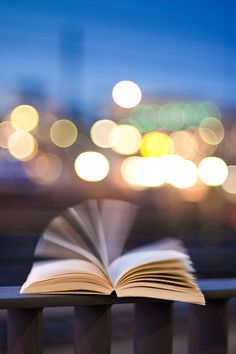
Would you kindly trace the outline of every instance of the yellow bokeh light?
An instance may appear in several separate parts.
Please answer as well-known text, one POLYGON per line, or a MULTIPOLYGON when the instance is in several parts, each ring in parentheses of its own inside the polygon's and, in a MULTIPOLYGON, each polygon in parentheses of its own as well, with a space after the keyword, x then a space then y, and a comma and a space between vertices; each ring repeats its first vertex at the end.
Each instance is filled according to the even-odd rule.
POLYGON ((77 128, 74 123, 69 120, 65 119, 60 119, 53 123, 50 129, 50 136, 53 143, 57 146, 61 148, 65 148, 70 146, 76 141, 78 134, 77 128))
POLYGON ((164 178, 162 169, 160 163, 160 159, 156 158, 145 158, 136 156, 132 156, 125 159, 122 164, 121 169, 121 173, 124 180, 129 184, 134 186, 147 187, 156 187, 161 186, 164 182, 164 178))
POLYGON ((18 106, 14 109, 13 110, 10 115, 10 119, 13 126, 16 130, 30 131, 34 129, 38 125, 39 119, 39 115, 36 109, 33 107, 29 105, 22 105, 18 106))
POLYGON ((160 132, 151 132, 144 135, 141 143, 140 152, 142 156, 149 157, 160 157, 160 156, 173 153, 173 144, 171 139, 167 134, 160 132))
POLYGON ((222 188, 228 193, 232 194, 236 193, 236 167, 235 165, 231 165, 229 166, 228 167, 228 175, 226 179, 222 185, 222 188))
POLYGON ((86 151, 88 152, 81 153, 76 159, 74 165, 76 173, 81 179, 92 182, 100 181, 104 179, 108 174, 109 170, 109 163, 105 156, 100 153, 91 151, 86 151))
POLYGON ((8 148, 8 140, 11 135, 15 130, 12 125, 10 121, 4 121, 0 123, 0 146, 4 148, 8 148))
POLYGON ((36 154, 38 150, 38 146, 37 142, 33 136, 29 133, 25 131, 17 131, 13 133, 12 133, 8 140, 8 149, 10 154, 15 158, 19 160, 26 161, 32 159, 36 154))
POLYGON ((115 103, 121 107, 126 108, 132 108, 138 105, 140 102, 142 98, 142 94, 141 90, 137 84, 131 81, 119 81, 114 87, 112 91, 112 96, 115 103))
POLYGON ((199 134, 204 141, 208 144, 211 145, 217 145, 223 140, 224 136, 224 128, 221 122, 217 119, 213 117, 207 117, 201 121, 199 128, 199 134))
POLYGON ((95 145, 96 145, 103 148, 109 148, 113 145, 111 145, 111 140, 109 137, 112 130, 114 128, 118 125, 117 124, 110 120, 105 119, 97 121, 93 124, 90 130, 90 133, 91 139, 95 145))
POLYGON ((116 126, 112 129, 109 135, 109 140, 113 150, 121 154, 126 155, 130 155, 135 153, 139 150, 142 138, 140 133, 137 128, 134 127, 129 125, 124 124, 116 126))
POLYGON ((200 163, 198 167, 199 177, 204 184, 211 186, 218 186, 224 183, 228 175, 228 168, 225 162, 221 159, 217 157, 205 157, 200 163))
POLYGON ((198 150, 198 143, 196 138, 194 135, 187 131, 179 131, 171 134, 170 137, 172 140, 174 149, 174 153, 179 155, 185 158, 193 158, 196 154, 198 150))

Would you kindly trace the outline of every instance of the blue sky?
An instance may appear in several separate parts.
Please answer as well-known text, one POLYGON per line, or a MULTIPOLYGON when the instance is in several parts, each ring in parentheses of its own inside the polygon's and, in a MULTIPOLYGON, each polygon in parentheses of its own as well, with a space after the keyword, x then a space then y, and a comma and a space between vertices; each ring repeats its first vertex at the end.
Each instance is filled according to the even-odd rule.
POLYGON ((220 105, 234 105, 236 88, 236 73, 235 64, 236 54, 234 10, 234 2, 212 1, 129 1, 85 0, 59 1, 41 0, 40 2, 23 0, 5 1, 1 0, 0 7, 0 92, 9 92, 30 81, 44 92, 50 102, 63 102, 69 99, 79 103, 87 111, 97 109, 111 101, 111 89, 116 82, 123 79, 133 80, 140 85, 146 99, 170 98, 212 101, 220 105))

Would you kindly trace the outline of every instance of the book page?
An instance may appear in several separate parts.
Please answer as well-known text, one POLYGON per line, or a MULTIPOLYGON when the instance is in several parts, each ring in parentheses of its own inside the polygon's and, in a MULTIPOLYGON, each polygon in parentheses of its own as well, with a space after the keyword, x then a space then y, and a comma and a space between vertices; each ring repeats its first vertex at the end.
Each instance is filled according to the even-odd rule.
POLYGON ((155 262, 159 262, 175 260, 179 260, 184 263, 186 267, 190 267, 189 261, 189 257, 186 255, 177 251, 165 250, 158 251, 154 251, 132 252, 126 254, 113 261, 109 267, 108 271, 114 285, 115 286, 120 278, 127 272, 135 268, 136 267, 155 262))
POLYGON ((66 285, 66 281, 71 283, 74 278, 75 280, 74 290, 81 290, 77 283, 80 281, 97 284, 108 288, 112 287, 109 277, 97 266, 89 262, 83 260, 71 259, 66 260, 54 260, 34 263, 34 264, 28 277, 21 289, 21 293, 27 292, 26 288, 27 289, 35 284, 35 286, 39 286, 41 284, 44 288, 48 283, 53 284, 59 284, 62 291, 67 290, 66 285))

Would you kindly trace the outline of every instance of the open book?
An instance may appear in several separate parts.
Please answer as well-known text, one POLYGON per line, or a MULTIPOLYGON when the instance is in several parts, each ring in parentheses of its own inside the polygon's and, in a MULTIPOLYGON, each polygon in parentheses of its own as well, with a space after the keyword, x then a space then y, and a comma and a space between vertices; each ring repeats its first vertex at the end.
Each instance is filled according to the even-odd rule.
POLYGON ((37 257, 41 257, 40 261, 35 262, 27 279, 21 289, 21 293, 40 294, 59 293, 109 295, 114 291, 118 297, 145 297, 161 299, 183 301, 200 304, 205 304, 205 300, 194 279, 193 270, 190 259, 181 243, 172 239, 141 247, 121 255, 136 212, 136 207, 132 204, 123 201, 105 200, 100 201, 90 200, 73 208, 69 208, 64 214, 53 219, 39 241, 35 253, 37 257))

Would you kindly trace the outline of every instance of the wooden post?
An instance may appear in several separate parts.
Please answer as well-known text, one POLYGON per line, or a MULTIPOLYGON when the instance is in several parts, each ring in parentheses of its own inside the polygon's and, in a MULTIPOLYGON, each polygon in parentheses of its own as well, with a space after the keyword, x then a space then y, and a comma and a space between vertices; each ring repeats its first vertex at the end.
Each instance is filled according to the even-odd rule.
POLYGON ((138 303, 136 304, 135 315, 134 347, 134 354, 172 354, 172 337, 173 333, 172 320, 172 302, 164 301, 155 301, 157 302, 138 303))
POLYGON ((215 300, 207 300, 206 306, 190 305, 189 317, 189 354, 227 354, 228 336, 228 304, 227 300, 221 299, 215 300))
POLYGON ((111 312, 110 305, 100 305, 98 306, 79 306, 75 307, 75 317, 74 340, 74 354, 110 354, 111 344, 111 312))
POLYGON ((8 354, 43 354, 42 329, 42 309, 12 309, 8 310, 7 321, 7 328, 8 354))

